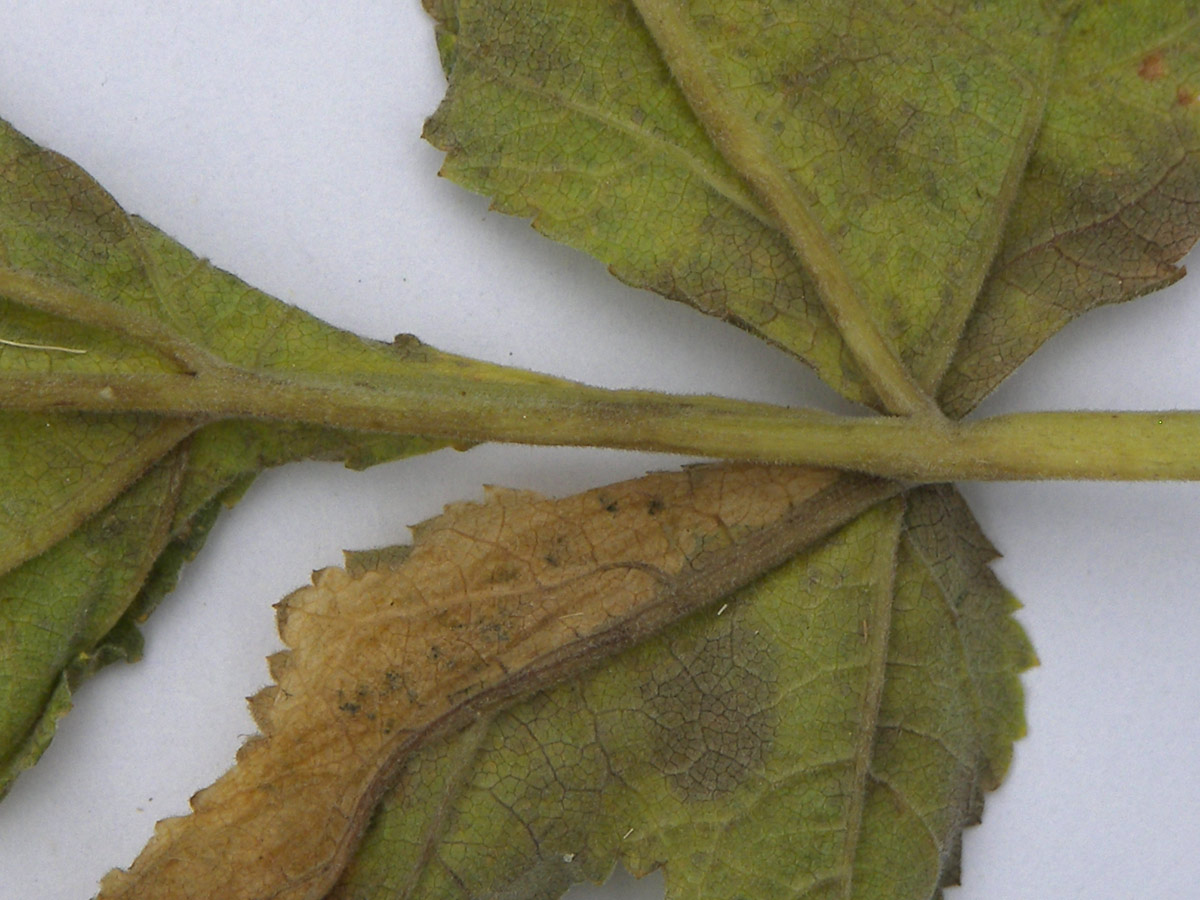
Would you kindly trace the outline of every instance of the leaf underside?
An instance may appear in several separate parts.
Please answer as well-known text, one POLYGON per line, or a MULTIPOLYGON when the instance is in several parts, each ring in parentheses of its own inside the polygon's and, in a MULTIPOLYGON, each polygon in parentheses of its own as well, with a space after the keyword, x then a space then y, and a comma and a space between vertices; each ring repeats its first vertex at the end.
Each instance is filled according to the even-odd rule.
MULTIPOLYGON (((43 752, 79 681, 108 661, 137 658, 141 649, 136 625, 173 586, 180 565, 198 550, 217 511, 237 498, 258 471, 298 459, 340 459, 355 467, 434 449, 442 444, 416 437, 387 437, 282 423, 220 422, 130 414, 40 414, 0 412, 0 689, 0 794, 43 752)), ((131 374, 186 369, 187 355, 215 354, 228 363, 286 370, 360 366, 367 372, 386 373, 402 363, 401 351, 347 335, 253 289, 195 257, 149 225, 129 215, 78 167, 0 124, 0 339, 0 374, 61 373, 131 374)))
MULTIPOLYGON (((716 85, 745 108, 767 153, 824 228, 881 329, 922 383, 952 416, 965 414, 1044 341, 1080 312, 1156 290, 1183 274, 1175 265, 1200 233, 1200 12, 1195 0, 1117 0, 1063 4, 1026 0, 998 3, 780 2, 695 3, 688 17, 716 85)), ((428 0, 449 82, 446 98, 426 127, 426 137, 448 154, 442 174, 491 198, 502 211, 532 217, 540 231, 599 257, 622 279, 744 326, 807 361, 830 385, 855 401, 874 399, 826 316, 804 271, 803 250, 790 247, 761 201, 718 150, 689 105, 631 2, 552 2, 548 0, 428 0)))
POLYGON ((409 755, 439 736, 457 731, 503 704, 590 666, 737 588, 892 494, 896 488, 881 481, 841 476, 825 470, 727 464, 654 475, 553 501, 527 492, 493 491, 485 504, 459 504, 417 528, 414 546, 349 558, 347 570, 326 570, 280 605, 280 631, 289 651, 272 659, 273 684, 250 703, 263 734, 243 746, 234 769, 193 798, 193 815, 160 823, 155 837, 128 872, 114 872, 102 883, 101 900, 260 897, 295 900, 323 897, 340 875, 379 797, 409 755))
POLYGON ((1016 605, 986 568, 994 554, 952 489, 928 488, 883 505, 746 589, 591 673, 549 689, 416 756, 405 769, 334 896, 339 900, 404 897, 556 897, 574 881, 604 879, 618 859, 637 875, 666 864, 668 897, 930 897, 957 878, 960 830, 978 818, 982 791, 999 783, 1023 727, 1018 672, 1033 662, 1030 646, 1010 615, 1016 605))

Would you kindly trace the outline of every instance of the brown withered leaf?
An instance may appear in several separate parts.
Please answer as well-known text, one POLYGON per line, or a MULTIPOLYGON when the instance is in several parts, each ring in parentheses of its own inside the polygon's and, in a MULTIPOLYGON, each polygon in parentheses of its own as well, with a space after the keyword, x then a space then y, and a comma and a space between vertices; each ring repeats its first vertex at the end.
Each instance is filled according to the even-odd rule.
POLYGON ((100 900, 171 898, 316 898, 325 896, 349 860, 376 804, 414 750, 470 724, 484 712, 550 684, 636 643, 705 604, 725 596, 824 536, 896 490, 894 485, 820 470, 722 464, 656 474, 552 501, 530 492, 493 489, 484 504, 459 504, 414 529, 414 546, 348 556, 347 569, 327 569, 279 605, 280 632, 289 649, 270 660, 275 683, 250 701, 262 733, 243 746, 234 769, 194 797, 192 815, 164 821, 130 870, 110 873, 103 882, 100 900))

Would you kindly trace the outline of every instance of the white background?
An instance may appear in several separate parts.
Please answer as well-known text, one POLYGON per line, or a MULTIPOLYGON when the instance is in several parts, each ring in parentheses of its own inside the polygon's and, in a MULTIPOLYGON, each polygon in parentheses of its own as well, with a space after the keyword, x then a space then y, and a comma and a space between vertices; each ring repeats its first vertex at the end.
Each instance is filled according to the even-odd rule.
MULTIPOLYGON (((79 161, 123 203, 224 268, 345 328, 383 340, 407 331, 440 348, 599 384, 733 395, 784 403, 829 404, 829 395, 798 365, 732 328, 615 282, 598 263, 539 237, 526 223, 487 212, 487 203, 435 177, 441 158, 417 136, 444 89, 429 25, 416 0, 210 2, 6 0, 0 58, 0 113, 37 140, 79 161)), ((967 485, 976 513, 1005 556, 997 571, 1027 605, 1022 615, 1043 661, 1027 678, 1030 727, 1007 785, 988 800, 985 825, 968 833, 962 899, 1193 897, 1200 882, 1200 570, 1200 487, 1175 485, 967 485)), ((108 867, 131 862, 160 817, 185 812, 187 796, 222 773, 253 726, 241 700, 266 682, 265 656, 277 647, 270 604, 307 580, 310 569, 340 563, 340 550, 407 541, 406 527, 491 482, 564 493, 679 462, 631 453, 488 447, 462 454, 449 451, 360 473, 315 463, 268 473, 215 530, 204 552, 148 625, 145 661, 109 669, 84 687, 41 764, 22 777, 0 809, 0 900, 84 900, 108 867)), ((985 412, 1040 408, 1200 408, 1200 286, 1187 282, 1155 298, 1093 314, 1058 337, 988 402, 985 412)), ((624 881, 595 894, 606 898, 661 896, 662 880, 624 881)))

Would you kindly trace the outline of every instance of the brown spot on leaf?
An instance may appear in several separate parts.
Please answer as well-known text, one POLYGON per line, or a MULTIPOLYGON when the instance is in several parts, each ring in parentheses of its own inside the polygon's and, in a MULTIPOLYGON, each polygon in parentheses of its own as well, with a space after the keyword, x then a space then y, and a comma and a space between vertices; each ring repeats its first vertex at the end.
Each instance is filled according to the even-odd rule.
POLYGON ((1164 77, 1169 73, 1169 69, 1160 51, 1156 51, 1147 55, 1142 61, 1138 70, 1138 76, 1147 81, 1156 81, 1164 77))
POLYGON ((1194 88, 1186 85, 1182 85, 1177 89, 1176 101, 1179 106, 1186 107, 1190 107, 1200 103, 1200 93, 1194 88))
POLYGON ((491 573, 491 582, 495 585, 501 585, 515 581, 521 578, 522 571, 520 566, 509 562, 505 562, 497 566, 491 573))

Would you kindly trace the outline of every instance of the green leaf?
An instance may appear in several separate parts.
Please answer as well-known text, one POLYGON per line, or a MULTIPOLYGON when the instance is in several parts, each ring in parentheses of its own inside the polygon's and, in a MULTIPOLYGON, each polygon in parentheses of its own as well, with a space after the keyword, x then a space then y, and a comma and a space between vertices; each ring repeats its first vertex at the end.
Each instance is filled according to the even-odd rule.
POLYGON ((76 532, 33 559, 6 574, 0 582, 2 612, 3 676, 0 680, 0 726, 4 739, 4 787, 22 770, 35 762, 51 739, 57 720, 70 709, 73 687, 84 676, 113 659, 136 657, 141 649, 135 633, 119 627, 158 556, 168 546, 174 510, 170 500, 178 489, 187 456, 176 451, 76 532))
MULTIPOLYGON (((952 12, 897 10, 894 5, 822 3, 784 9, 779 4, 747 2, 696 7, 687 17, 698 63, 745 113, 744 128, 785 182, 811 208, 878 322, 927 385, 934 380, 975 299, 1040 117, 1057 25, 1040 2, 989 4, 952 12)), ((729 157, 678 85, 633 4, 572 4, 512 0, 432 4, 452 85, 426 134, 449 154, 444 173, 467 186, 495 196, 502 209, 536 217, 540 229, 602 257, 620 277, 745 325, 808 360, 829 383, 856 400, 871 396, 805 277, 805 253, 790 246, 769 198, 757 196, 748 167, 729 157)))
POLYGON ((926 390, 934 390, 950 367, 940 395, 952 415, 967 412, 1045 339, 1079 311, 1149 291, 1180 276, 1175 264, 1200 233, 1200 105, 1194 104, 1200 63, 1195 0, 1055 4, 1032 0, 977 4, 815 3, 794 7, 758 0, 690 6, 670 30, 653 21, 674 6, 653 0, 600 4, 551 3, 544 0, 430 0, 450 89, 425 134, 448 154, 443 175, 494 198, 500 210, 533 217, 539 230, 600 257, 619 277, 747 327, 808 361, 826 381, 851 399, 872 402, 872 389, 814 294, 816 249, 790 235, 761 169, 811 215, 876 328, 926 390), (705 84, 690 90, 677 77, 692 66, 705 84), (752 146, 753 160, 740 154, 728 132, 752 146))
MULTIPOLYGON (((297 459, 340 459, 357 466, 434 449, 444 444, 419 437, 392 437, 287 423, 209 421, 201 414, 179 417, 89 413, 43 414, 0 412, 0 660, 0 793, 42 753, 79 680, 110 660, 136 658, 140 647, 135 625, 173 584, 179 565, 197 551, 219 507, 232 501, 261 469, 297 459)), ((384 375, 404 368, 404 349, 360 340, 266 296, 196 258, 154 228, 127 214, 79 168, 0 125, 0 374, 60 376, 81 373, 114 376, 185 371, 219 362, 284 372, 341 371, 384 375)))
POLYGON ((1034 661, 1027 641, 1010 616, 1016 604, 985 568, 993 553, 953 490, 930 488, 877 508, 737 595, 585 676, 542 693, 419 755, 407 766, 334 896, 340 900, 399 897, 556 897, 574 881, 603 879, 618 859, 638 875, 665 863, 668 898, 929 897, 956 880, 962 828, 978 819, 982 789, 994 787, 1007 769, 1013 740, 1024 730, 1017 673, 1034 661))
POLYGON ((942 406, 953 415, 965 414, 1050 336, 1078 315, 1102 304, 1126 301, 1169 285, 1185 273, 1176 265, 1200 233, 1200 6, 1191 0, 1081 3, 1064 39, 1046 117, 1001 246, 940 391, 942 406))

